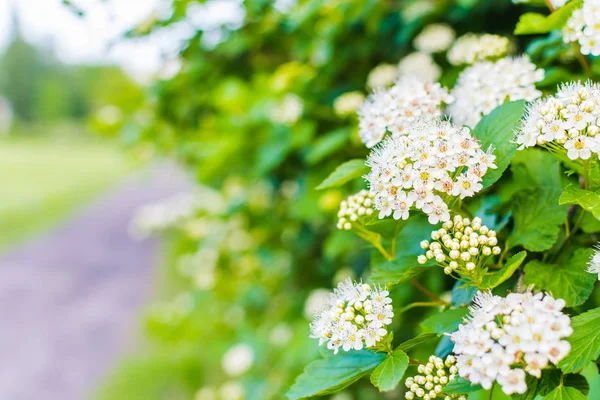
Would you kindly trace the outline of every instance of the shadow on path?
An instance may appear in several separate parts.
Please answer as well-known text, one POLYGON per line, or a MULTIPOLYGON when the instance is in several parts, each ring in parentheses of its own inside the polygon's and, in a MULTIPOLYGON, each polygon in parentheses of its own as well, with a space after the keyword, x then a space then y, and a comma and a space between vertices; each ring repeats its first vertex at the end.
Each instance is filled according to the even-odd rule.
POLYGON ((183 173, 172 165, 162 165, 137 174, 80 211, 61 226, 48 233, 12 250, 0 257, 0 353, 3 359, 0 365, 0 400, 79 400, 89 397, 90 391, 127 349, 127 344, 136 332, 139 311, 151 292, 157 244, 151 241, 137 242, 130 238, 127 231, 129 222, 136 208, 146 203, 159 200, 189 189, 191 185, 183 173))

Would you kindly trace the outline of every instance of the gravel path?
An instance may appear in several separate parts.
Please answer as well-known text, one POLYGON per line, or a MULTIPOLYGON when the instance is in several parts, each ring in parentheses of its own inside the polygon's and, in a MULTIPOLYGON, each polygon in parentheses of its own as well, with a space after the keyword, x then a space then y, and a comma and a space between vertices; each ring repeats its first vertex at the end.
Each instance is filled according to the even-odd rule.
POLYGON ((157 259, 157 246, 153 241, 137 242, 128 237, 127 228, 132 214, 139 205, 165 198, 191 187, 186 178, 178 169, 168 164, 139 173, 83 209, 61 226, 49 233, 0 256, 0 352, 2 359, 0 366, 0 400, 79 400, 88 398, 99 379, 106 374, 135 337, 139 320, 139 311, 151 293, 153 282, 152 266, 157 259))

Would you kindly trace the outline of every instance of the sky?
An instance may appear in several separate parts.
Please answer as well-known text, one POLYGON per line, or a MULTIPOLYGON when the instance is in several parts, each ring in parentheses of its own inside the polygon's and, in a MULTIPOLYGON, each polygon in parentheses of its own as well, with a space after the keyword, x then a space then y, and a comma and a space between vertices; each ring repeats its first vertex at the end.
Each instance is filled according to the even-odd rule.
POLYGON ((182 42, 193 35, 195 30, 201 28, 212 28, 224 23, 239 25, 243 20, 244 11, 237 0, 214 0, 205 5, 198 5, 190 9, 190 20, 163 31, 148 39, 131 41, 122 39, 123 33, 135 26, 153 17, 168 15, 170 0, 72 0, 74 4, 86 12, 81 18, 64 6, 61 0, 0 0, 0 53, 5 48, 10 39, 12 13, 15 9, 23 37, 29 42, 46 46, 51 45, 58 58, 68 63, 91 64, 118 64, 138 80, 143 81, 160 71, 169 59, 173 57, 182 42))

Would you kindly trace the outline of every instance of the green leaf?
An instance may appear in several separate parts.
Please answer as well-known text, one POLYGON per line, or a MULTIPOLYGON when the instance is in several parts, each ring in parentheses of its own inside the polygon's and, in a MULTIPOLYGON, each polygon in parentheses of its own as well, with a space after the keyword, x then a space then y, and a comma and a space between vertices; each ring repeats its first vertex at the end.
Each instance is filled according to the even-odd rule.
POLYGON ((456 307, 469 304, 477 292, 477 287, 473 286, 466 286, 466 282, 459 280, 454 285, 451 292, 451 304, 456 307))
POLYGON ((306 155, 305 159, 309 165, 314 165, 329 155, 340 149, 350 138, 350 128, 340 128, 329 133, 319 138, 310 148, 306 155))
POLYGON ((409 363, 409 359, 406 353, 401 350, 395 350, 388 354, 384 361, 375 368, 371 375, 371 383, 381 391, 389 391, 394 389, 398 384, 404 375, 409 363))
POLYGON ((460 394, 474 392, 478 391, 482 389, 481 384, 474 385, 468 380, 459 376, 457 376, 445 386, 443 392, 448 395, 453 394, 460 394))
POLYGON ((447 333, 454 332, 463 321, 464 318, 469 312, 468 308, 464 307, 462 308, 450 309, 443 312, 432 315, 421 322, 420 327, 426 332, 447 333))
POLYGON ((547 400, 587 400, 586 396, 578 390, 572 387, 560 385, 553 390, 542 399, 547 400))
POLYGON ((513 400, 533 400, 537 398, 537 396, 544 396, 551 392, 556 387, 560 384, 561 374, 559 370, 553 369, 546 369, 542 371, 541 379, 528 374, 526 376, 527 391, 523 394, 513 394, 512 396, 513 400))
POLYGON ((555 188, 533 188, 520 191, 513 196, 511 203, 514 221, 514 227, 512 235, 508 239, 507 244, 510 248, 516 245, 521 245, 528 250, 538 252, 550 249, 557 240, 560 230, 559 226, 563 223, 567 215, 568 207, 559 205, 558 200, 562 191, 555 188))
POLYGON ((573 334, 567 339, 571 345, 571 352, 559 363, 559 367, 565 372, 576 372, 585 367, 590 361, 594 360, 600 356, 600 308, 596 308, 572 318, 571 325, 573 329, 573 334))
POLYGON ((567 386, 572 387, 576 389, 586 395, 590 392, 590 386, 585 376, 578 374, 566 374, 563 379, 564 385, 567 386))
POLYGON ((417 261, 418 255, 423 254, 423 250, 420 246, 420 241, 429 237, 434 227, 428 223, 427 218, 421 215, 415 215, 408 219, 407 223, 397 236, 395 245, 396 249, 395 258, 393 261, 386 260, 376 251, 373 252, 373 256, 371 262, 371 273, 368 280, 383 285, 393 285, 401 283, 415 277, 431 268, 431 264, 420 265, 417 261))
POLYGON ((437 333, 424 333, 406 341, 396 347, 396 350, 408 351, 415 347, 432 340, 438 337, 437 333))
POLYGON ((596 279, 596 276, 587 272, 587 264, 593 252, 593 249, 577 249, 571 257, 565 257, 556 264, 550 264, 537 260, 532 261, 527 264, 524 269, 525 274, 523 281, 523 285, 535 285, 535 289, 548 291, 556 298, 560 298, 564 299, 569 307, 579 305, 584 303, 591 293, 596 279))
POLYGON ((573 0, 547 16, 537 13, 526 13, 521 16, 515 28, 514 34, 519 35, 533 34, 548 33, 554 30, 561 29, 566 23, 574 11, 582 6, 583 0, 573 0))
POLYGON ((519 100, 505 103, 496 108, 489 114, 483 117, 474 129, 473 134, 479 141, 483 150, 487 151, 491 145, 495 151, 493 153, 496 157, 496 162, 497 168, 488 170, 484 176, 482 182, 483 188, 489 187, 500 178, 508 166, 517 149, 517 145, 514 141, 514 132, 520 122, 525 110, 525 101, 519 100))
POLYGON ((496 287, 510 278, 523 262, 528 254, 524 251, 516 254, 509 258, 504 266, 499 270, 493 273, 485 275, 480 286, 481 289, 491 289, 496 287))
POLYGON ((594 192, 585 190, 578 187, 575 185, 569 184, 559 198, 559 204, 576 204, 580 206, 585 210, 591 213, 595 218, 600 220, 600 195, 594 192))
POLYGON ((312 396, 329 394, 337 392, 347 387, 367 374, 385 359, 385 353, 377 353, 367 350, 340 353, 327 358, 314 361, 307 365, 304 371, 297 379, 286 395, 291 400, 299 399, 312 396))
POLYGON ((369 170, 368 166, 365 165, 365 161, 361 159, 352 159, 340 165, 316 188, 319 190, 340 186, 350 181, 366 174, 369 170))
POLYGON ((545 187, 554 188, 562 190, 563 188, 561 181, 562 174, 560 170, 560 163, 550 152, 537 148, 528 148, 517 152, 514 157, 511 163, 511 169, 514 179, 522 189, 537 187, 541 188, 545 187))

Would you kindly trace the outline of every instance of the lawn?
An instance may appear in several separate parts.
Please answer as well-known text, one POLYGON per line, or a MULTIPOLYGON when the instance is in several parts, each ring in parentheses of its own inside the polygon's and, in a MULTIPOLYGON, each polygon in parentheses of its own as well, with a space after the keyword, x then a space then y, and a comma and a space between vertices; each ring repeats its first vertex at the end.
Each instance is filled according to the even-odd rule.
POLYGON ((97 141, 84 141, 60 140, 45 138, 34 139, 5 139, 0 141, 0 250, 12 245, 33 235, 49 229, 124 177, 134 166, 117 146, 97 141))

